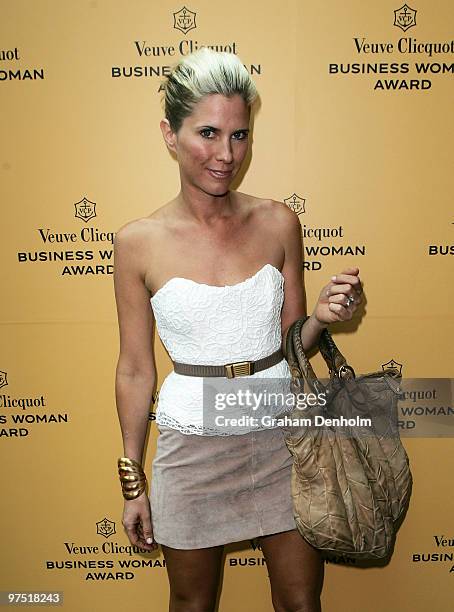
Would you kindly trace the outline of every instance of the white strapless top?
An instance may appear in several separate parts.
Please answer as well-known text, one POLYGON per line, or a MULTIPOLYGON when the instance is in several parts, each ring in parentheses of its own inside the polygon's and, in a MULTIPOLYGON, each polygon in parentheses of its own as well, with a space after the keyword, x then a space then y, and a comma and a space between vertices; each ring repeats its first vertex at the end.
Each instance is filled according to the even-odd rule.
MULTIPOLYGON (((266 264, 251 277, 234 285, 214 286, 179 277, 171 278, 150 298, 158 333, 172 360, 185 363, 221 365, 232 362, 256 360, 271 354, 282 345, 281 312, 284 296, 284 278, 281 272, 271 264, 266 264)), ((172 371, 165 378, 160 388, 156 412, 156 422, 177 429, 185 434, 216 435, 226 435, 222 429, 204 426, 202 406, 203 396, 203 377, 181 375, 172 371)), ((278 364, 247 377, 235 378, 292 378, 286 359, 282 359, 278 364)), ((241 433, 254 429, 264 429, 256 426, 248 429, 242 428, 241 433)))

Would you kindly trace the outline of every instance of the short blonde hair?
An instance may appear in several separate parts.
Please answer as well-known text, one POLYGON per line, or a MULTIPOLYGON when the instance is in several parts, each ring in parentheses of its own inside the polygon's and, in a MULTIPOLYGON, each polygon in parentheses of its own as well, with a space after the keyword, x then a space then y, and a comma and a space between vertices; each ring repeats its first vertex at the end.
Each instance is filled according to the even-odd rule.
POLYGON ((236 94, 241 95, 245 102, 250 107, 258 96, 256 87, 249 74, 239 58, 235 54, 224 52, 218 52, 204 47, 184 57, 179 63, 175 65, 164 83, 165 95, 164 99, 165 115, 173 131, 178 132, 185 117, 190 115, 195 104, 201 100, 204 96, 212 94, 219 94, 230 97, 236 94))

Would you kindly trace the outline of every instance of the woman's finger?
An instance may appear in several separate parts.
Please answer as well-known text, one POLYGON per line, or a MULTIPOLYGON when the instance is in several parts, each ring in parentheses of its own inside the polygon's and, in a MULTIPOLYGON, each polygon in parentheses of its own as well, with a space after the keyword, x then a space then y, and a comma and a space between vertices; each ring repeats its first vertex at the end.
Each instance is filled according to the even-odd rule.
POLYGON ((147 517, 142 517, 141 522, 138 527, 139 537, 140 535, 140 540, 143 545, 148 546, 155 544, 154 539, 152 525, 149 516, 145 516, 147 517), (148 542, 149 538, 152 541, 148 542))
POLYGON ((352 310, 347 308, 344 306, 340 304, 334 303, 330 302, 332 303, 329 303, 328 308, 333 312, 338 315, 340 321, 341 320, 348 320, 352 318, 352 314, 353 314, 352 310))
POLYGON ((329 303, 337 303, 351 308, 353 304, 357 304, 360 303, 361 299, 353 294, 349 293, 340 293, 342 294, 337 294, 329 297, 329 303))
POLYGON ((134 545, 139 545, 139 536, 136 525, 124 524, 124 528, 128 537, 129 541, 134 545))
POLYGON ((132 544, 137 546, 151 551, 157 548, 158 544, 154 540, 152 532, 151 531, 151 536, 147 535, 146 537, 144 534, 144 530, 141 521, 133 525, 124 525, 125 530, 129 540, 132 544), (153 538, 153 543, 149 543, 145 540, 149 537, 153 538))
POLYGON ((327 296, 332 296, 338 294, 345 294, 352 293, 353 289, 352 285, 348 283, 348 284, 339 285, 335 284, 329 286, 327 290, 327 296))
POLYGON ((359 273, 359 268, 357 267, 346 267, 341 273, 341 274, 358 275, 359 273))
POLYGON ((142 531, 145 542, 149 539, 153 540, 153 530, 149 514, 148 516, 142 517, 142 531))
POLYGON ((331 282, 338 284, 341 283, 348 283, 352 285, 352 287, 356 289, 361 287, 361 281, 359 277, 360 276, 356 276, 344 274, 338 274, 332 277, 331 278, 331 282))

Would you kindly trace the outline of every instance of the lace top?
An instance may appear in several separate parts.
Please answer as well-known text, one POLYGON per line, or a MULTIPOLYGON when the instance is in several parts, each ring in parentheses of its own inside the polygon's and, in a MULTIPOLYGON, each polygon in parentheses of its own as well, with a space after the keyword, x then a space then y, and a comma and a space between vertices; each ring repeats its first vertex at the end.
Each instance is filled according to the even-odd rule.
MULTIPOLYGON (((261 359, 281 347, 281 312, 284 295, 284 278, 281 272, 271 264, 265 264, 256 274, 234 285, 214 286, 179 277, 170 278, 150 299, 154 314, 158 333, 172 360, 185 363, 221 365, 232 362, 261 359)), ((204 425, 202 405, 203 397, 203 377, 181 375, 172 371, 165 378, 160 388, 156 413, 156 422, 174 428, 186 434, 215 435, 226 435, 225 428, 204 425)), ((279 363, 247 377, 239 377, 234 380, 249 378, 292 378, 286 359, 282 359, 279 363)), ((242 428, 240 433, 265 428, 255 426, 242 428)), ((219 376, 204 380, 220 381, 219 376)))

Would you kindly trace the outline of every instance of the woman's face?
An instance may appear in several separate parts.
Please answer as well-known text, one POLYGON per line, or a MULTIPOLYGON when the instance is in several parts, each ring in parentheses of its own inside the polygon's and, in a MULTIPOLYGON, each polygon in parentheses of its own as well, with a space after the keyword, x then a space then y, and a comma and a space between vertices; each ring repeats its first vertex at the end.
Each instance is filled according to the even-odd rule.
POLYGON ((240 168, 248 149, 248 139, 250 112, 248 106, 240 95, 235 95, 229 98, 219 94, 212 94, 204 97, 195 105, 191 114, 184 119, 177 133, 172 132, 167 122, 161 122, 161 127, 168 146, 175 151, 179 164, 182 184, 215 196, 224 195, 240 168))

